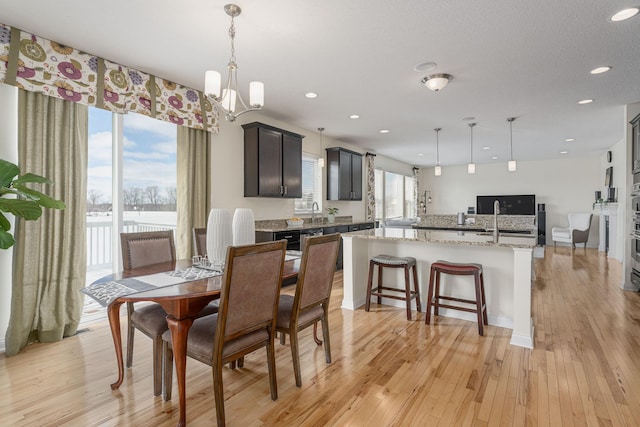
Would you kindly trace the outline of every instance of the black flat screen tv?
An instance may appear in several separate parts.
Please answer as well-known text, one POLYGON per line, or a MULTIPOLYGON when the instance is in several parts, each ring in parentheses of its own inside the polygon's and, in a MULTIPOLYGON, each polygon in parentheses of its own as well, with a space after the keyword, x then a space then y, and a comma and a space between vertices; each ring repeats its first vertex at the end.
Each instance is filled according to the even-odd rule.
POLYGON ((499 196, 477 196, 476 213, 486 215, 494 213, 494 201, 498 200, 500 204, 500 215, 535 215, 535 208, 536 204, 535 199, 535 195, 503 195, 499 196))

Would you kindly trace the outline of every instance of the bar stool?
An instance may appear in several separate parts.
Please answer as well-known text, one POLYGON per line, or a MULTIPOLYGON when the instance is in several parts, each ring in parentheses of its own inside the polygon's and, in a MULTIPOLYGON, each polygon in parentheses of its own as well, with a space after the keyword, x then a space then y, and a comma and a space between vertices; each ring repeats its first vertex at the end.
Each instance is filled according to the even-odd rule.
POLYGON ((488 325, 482 265, 471 263, 455 263, 439 260, 431 264, 430 277, 428 291, 425 324, 430 324, 431 308, 433 306, 434 316, 438 316, 438 311, 440 307, 451 309, 477 313, 477 318, 479 335, 484 336, 484 330, 483 325, 488 325), (474 277, 476 299, 472 300, 440 295, 440 273, 456 275, 473 275, 474 277), (451 301, 475 305, 475 308, 463 307, 440 303, 440 300, 451 301))
POLYGON ((419 294, 419 288, 417 278, 416 263, 416 259, 412 257, 397 257, 386 255, 377 255, 370 259, 367 296, 365 307, 365 311, 369 312, 371 296, 377 296, 377 302, 381 305, 381 298, 383 297, 406 301, 407 309, 407 320, 411 320, 411 299, 416 298, 416 303, 417 311, 421 312, 421 304, 419 294), (404 268, 405 289, 387 287, 382 285, 383 268, 404 268), (374 270, 374 266, 378 266, 378 281, 376 292, 372 291, 374 270), (410 268, 413 273, 414 291, 411 291, 410 284, 410 268), (385 290, 390 291, 404 293, 404 296, 401 296, 384 293, 385 290))

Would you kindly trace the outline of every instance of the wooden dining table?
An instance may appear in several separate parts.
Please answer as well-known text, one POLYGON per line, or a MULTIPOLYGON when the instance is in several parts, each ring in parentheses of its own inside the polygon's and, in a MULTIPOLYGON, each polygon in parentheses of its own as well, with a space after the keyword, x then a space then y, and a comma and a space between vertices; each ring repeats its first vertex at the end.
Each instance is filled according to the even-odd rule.
MULTIPOLYGON (((118 389, 124 380, 124 367, 121 337, 120 314, 120 308, 123 303, 132 302, 152 301, 160 304, 167 313, 167 322, 171 334, 178 385, 180 413, 178 427, 186 426, 186 404, 185 387, 188 331, 199 313, 212 300, 219 298, 223 277, 219 275, 212 277, 176 284, 130 294, 118 297, 108 305, 108 317, 116 354, 118 369, 118 379, 110 385, 113 390, 118 389)), ((172 271, 182 268, 187 268, 193 266, 191 260, 180 260, 175 262, 163 263, 124 271, 103 277, 94 283, 132 278, 153 274, 172 271)), ((283 282, 292 280, 296 278, 300 267, 300 258, 285 262, 283 272, 283 282)))

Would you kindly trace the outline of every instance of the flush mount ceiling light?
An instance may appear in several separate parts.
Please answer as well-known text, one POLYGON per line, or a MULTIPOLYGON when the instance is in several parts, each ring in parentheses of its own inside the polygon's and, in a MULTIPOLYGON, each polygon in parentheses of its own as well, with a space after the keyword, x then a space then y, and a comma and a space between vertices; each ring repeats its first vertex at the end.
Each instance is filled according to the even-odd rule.
POLYGON ((437 92, 444 88, 453 77, 448 74, 435 74, 424 77, 421 81, 421 83, 431 90, 437 92))
POLYGON ((512 172, 517 170, 516 160, 513 160, 513 132, 512 125, 516 118, 512 117, 507 119, 509 123, 510 127, 510 159, 508 162, 508 172, 512 172))
POLYGON ((614 22, 618 22, 626 20, 636 15, 640 12, 639 8, 633 7, 635 8, 632 8, 624 9, 618 12, 611 17, 610 20, 614 22))
POLYGON ((419 72, 427 72, 432 70, 436 68, 437 64, 434 62, 423 62, 425 63, 421 63, 414 66, 414 71, 419 72))
POLYGON ((610 66, 603 66, 592 69, 590 72, 590 74, 596 75, 597 74, 601 74, 606 72, 612 69, 612 67, 610 66))
POLYGON ((441 176, 442 172, 442 170, 439 159, 439 131, 441 131, 441 128, 435 128, 434 130, 436 133, 436 165, 434 169, 435 176, 441 176))
POLYGON ((468 165, 468 173, 471 174, 475 174, 475 165, 473 162, 473 128, 478 123, 469 123, 468 125, 470 129, 470 162, 468 165))
POLYGON ((215 103, 225 111, 227 120, 232 122, 241 115, 249 111, 260 110, 264 104, 264 83, 255 81, 250 83, 249 90, 249 108, 245 103, 238 89, 237 76, 237 68, 234 43, 235 33, 234 18, 240 15, 242 9, 238 6, 233 4, 228 4, 223 7, 225 11, 231 18, 231 25, 229 29, 229 35, 231 42, 231 56, 228 65, 228 73, 227 82, 225 88, 221 90, 221 74, 216 71, 207 71, 205 75, 205 94, 211 97, 215 103), (236 112, 236 101, 239 101, 242 109, 236 112))

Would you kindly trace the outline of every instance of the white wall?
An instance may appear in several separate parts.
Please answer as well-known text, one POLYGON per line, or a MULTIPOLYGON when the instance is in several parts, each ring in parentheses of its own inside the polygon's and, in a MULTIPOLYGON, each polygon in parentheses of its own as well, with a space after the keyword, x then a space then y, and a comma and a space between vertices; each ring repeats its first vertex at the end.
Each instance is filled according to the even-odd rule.
MULTIPOLYGON (((18 158, 17 149, 17 100, 18 92, 16 88, 8 85, 0 84, 0 158, 16 163, 18 158)), ((4 351, 5 335, 9 320, 11 300, 12 268, 12 249, 0 251, 0 351, 4 351)), ((9 215, 12 227, 12 231, 14 226, 13 219, 9 215)))
MULTIPOLYGON (((630 172, 627 163, 631 164, 626 155, 626 138, 622 138, 618 143, 611 147, 612 159, 610 163, 607 160, 607 154, 605 151, 600 157, 600 172, 599 176, 603 177, 603 183, 607 167, 613 167, 613 178, 612 187, 616 187, 617 201, 618 205, 617 230, 610 230, 610 232, 615 232, 618 237, 616 247, 614 252, 618 260, 622 262, 624 255, 625 246, 627 246, 628 240, 625 236, 624 232, 625 222, 624 217, 629 198, 625 196, 630 193, 627 186, 627 176, 630 172)), ((603 195, 603 200, 607 198, 606 187, 603 186, 601 190, 603 195)))
MULTIPOLYGON (((540 161, 517 161, 517 172, 508 172, 506 162, 491 164, 477 164, 475 174, 468 174, 466 165, 443 167, 442 176, 435 178, 433 168, 425 168, 420 172, 421 190, 430 190, 433 201, 427 208, 427 213, 450 214, 462 211, 466 212, 468 207, 476 205, 476 195, 536 194, 536 204, 542 203, 546 204, 546 222, 547 244, 551 244, 551 227, 556 226, 568 226, 567 216, 568 212, 589 212, 593 211, 594 191, 601 189, 604 182, 604 175, 600 173, 600 157, 589 158, 568 158, 540 161)), ((594 216, 591 229, 588 247, 598 247, 598 218, 594 216)))

